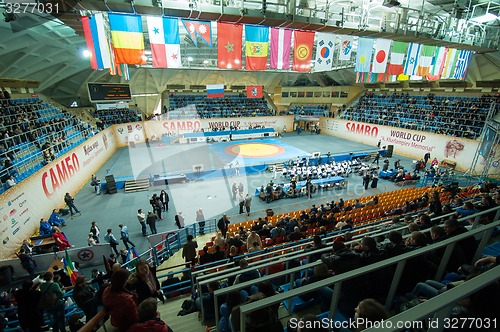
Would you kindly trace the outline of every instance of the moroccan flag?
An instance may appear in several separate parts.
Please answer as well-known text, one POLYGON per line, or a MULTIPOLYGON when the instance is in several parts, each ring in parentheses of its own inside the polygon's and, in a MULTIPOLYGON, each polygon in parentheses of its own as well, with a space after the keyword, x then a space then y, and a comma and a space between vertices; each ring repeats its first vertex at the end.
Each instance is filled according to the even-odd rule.
POLYGON ((212 37, 211 22, 199 21, 185 20, 181 20, 190 37, 193 42, 197 47, 197 35, 210 47, 212 47, 212 37))
POLYGON ((269 27, 259 26, 245 25, 246 66, 245 66, 247 70, 267 70, 267 60, 269 52, 269 27))
POLYGON ((314 41, 314 37, 315 33, 307 31, 302 31, 294 30, 294 54, 292 70, 300 72, 310 72, 311 68, 312 53, 313 49, 314 41))
POLYGON ((292 30, 280 28, 271 28, 271 45, 270 68, 275 69, 285 70, 289 70, 290 66, 290 54, 291 44, 292 30))
POLYGON ((242 69, 242 36, 243 26, 240 24, 225 23, 217 22, 218 40, 218 68, 229 69, 242 69))
POLYGON ((371 56, 372 58, 374 40, 370 38, 358 38, 358 47, 357 51, 356 58, 355 72, 370 72, 371 56))
POLYGON ((427 76, 427 80, 439 80, 443 71, 444 67, 444 64, 448 50, 448 48, 443 46, 439 46, 436 52, 436 54, 431 65, 430 71, 428 75, 427 76))
POLYGON ((416 43, 410 43, 408 50, 407 55, 406 61, 404 67, 404 74, 409 76, 416 75, 416 67, 417 69, 418 60, 421 50, 421 45, 416 43))
POLYGON ((223 98, 224 96, 224 85, 222 84, 214 84, 212 85, 206 85, 207 93, 207 97, 210 98, 223 98))
POLYGON ((418 62, 416 73, 416 75, 421 76, 427 76, 430 72, 430 68, 432 64, 433 59, 436 52, 436 48, 435 46, 423 45, 418 62))
POLYGON ((178 68, 182 66, 181 61, 179 32, 178 19, 176 18, 168 18, 152 16, 147 16, 147 23, 152 54, 153 66, 159 68, 178 68))
POLYGON ((317 32, 316 54, 316 58, 314 69, 315 72, 324 71, 328 71, 332 69, 333 55, 334 48, 335 44, 335 40, 336 36, 332 34, 317 32))
POLYGON ((353 37, 351 36, 341 35, 340 38, 340 47, 339 60, 343 61, 350 60, 353 47, 353 37))
POLYGON ((468 67, 472 55, 472 51, 466 50, 460 50, 455 68, 454 75, 453 73, 453 78, 458 79, 465 80, 468 67))
POLYGON ((372 73, 385 73, 387 65, 389 52, 391 45, 391 40, 385 39, 376 39, 375 44, 375 53, 372 66, 372 73))
POLYGON ((455 49, 449 47, 447 55, 445 60, 444 67, 441 77, 443 79, 447 79, 452 77, 455 69, 455 65, 457 61, 459 52, 455 49))
POLYGON ((263 96, 263 87, 261 86, 247 86, 246 88, 247 94, 247 98, 262 98, 263 96))
POLYGON ((111 35, 116 59, 118 64, 146 64, 146 58, 144 52, 144 42, 141 16, 137 15, 113 14, 109 12, 108 16, 110 24, 111 35))
POLYGON ((394 41, 392 47, 390 56, 390 60, 387 67, 386 73, 389 75, 398 75, 404 72, 403 64, 407 49, 408 43, 404 42, 394 41))
POLYGON ((73 285, 75 285, 76 278, 79 276, 78 272, 74 266, 74 265, 71 259, 67 250, 65 248, 65 257, 63 258, 64 266, 66 273, 70 278, 73 285))
POLYGON ((112 60, 109 43, 104 26, 103 13, 99 13, 97 14, 92 14, 91 17, 85 16, 81 17, 87 48, 91 54, 90 61, 92 69, 100 69, 111 68, 111 64, 112 60))

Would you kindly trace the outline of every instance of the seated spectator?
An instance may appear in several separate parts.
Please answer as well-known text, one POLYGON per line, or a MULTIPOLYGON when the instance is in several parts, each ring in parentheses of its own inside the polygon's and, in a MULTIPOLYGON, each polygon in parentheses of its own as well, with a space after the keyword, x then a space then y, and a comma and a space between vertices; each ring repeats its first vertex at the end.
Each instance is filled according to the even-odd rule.
POLYGON ((204 316, 204 320, 209 320, 215 317, 214 296, 214 292, 220 288, 220 284, 216 281, 213 281, 208 284, 208 293, 204 293, 202 296, 195 299, 195 304, 199 312, 201 312, 203 307, 204 316))
POLYGON ((48 220, 48 221, 52 227, 53 226, 59 227, 60 225, 62 226, 66 226, 65 220, 59 216, 59 210, 55 209, 54 208, 48 220))
POLYGON ((239 251, 239 248, 243 245, 243 241, 240 238, 240 234, 235 234, 235 236, 231 238, 230 239, 228 244, 229 246, 233 246, 237 248, 239 251))
POLYGON ((273 240, 274 240, 278 239, 277 238, 286 236, 286 232, 282 227, 277 225, 277 226, 272 229, 271 228, 270 235, 273 240))
MULTIPOLYGON (((308 252, 307 253, 325 248, 326 248, 320 236, 316 234, 313 238, 313 245, 308 245, 304 250, 304 252, 308 252)), ((314 262, 321 258, 321 253, 311 253, 309 256, 309 262, 314 262)))
POLYGON ((215 238, 213 242, 214 246, 221 246, 225 244, 225 240, 220 232, 217 232, 215 238))
MULTIPOLYGON (((466 257, 466 262, 471 262, 474 256, 477 249, 477 243, 474 237, 467 237, 467 238, 460 240, 457 244, 462 250, 466 257)), ((454 219, 450 219, 445 221, 444 225, 444 229, 446 234, 443 239, 447 239, 467 232, 466 228, 460 225, 458 221, 454 219)))
POLYGON ((326 253, 321 256, 321 261, 327 265, 329 269, 333 271, 335 275, 361 267, 361 257, 357 254, 348 248, 341 242, 333 242, 333 248, 332 253, 328 254, 326 253))
POLYGON ((212 255, 214 263, 215 262, 222 260, 226 258, 225 255, 224 251, 222 251, 220 246, 215 246, 215 251, 212 255))
POLYGON ((220 306, 220 315, 221 317, 219 321, 219 332, 232 332, 230 321, 230 316, 233 308, 247 300, 243 299, 239 290, 235 290, 228 293, 226 297, 226 302, 220 306))
POLYGON ((139 259, 136 264, 136 268, 135 272, 131 274, 127 283, 127 289, 131 290, 137 294, 138 303, 143 303, 141 302, 150 297, 158 298, 164 302, 164 298, 162 293, 160 291, 160 285, 158 280, 156 276, 156 269, 149 266, 148 262, 143 259, 139 259))
POLYGON ((209 247, 205 246, 203 248, 203 254, 199 256, 199 264, 202 265, 212 262, 213 262, 213 256, 209 253, 208 252, 208 248, 209 247))
POLYGON ((373 299, 363 299, 358 305, 355 309, 355 313, 354 320, 357 322, 356 331, 361 331, 363 330, 372 323, 383 321, 389 317, 389 315, 385 309, 380 303, 373 299))
MULTIPOLYGON (((243 283, 251 280, 255 280, 260 278, 261 277, 260 272, 256 269, 248 269, 248 263, 246 259, 242 258, 239 262, 240 269, 243 271, 240 274, 236 276, 234 283, 235 284, 243 283)), ((247 291, 250 295, 251 291, 249 287, 244 290, 247 291)))
POLYGON ((52 237, 55 241, 55 245, 57 246, 59 251, 62 251, 68 248, 74 247, 74 245, 71 245, 64 234, 60 231, 58 227, 53 227, 52 232, 52 237))
POLYGON ((248 248, 248 253, 256 252, 259 251, 263 250, 263 249, 256 240, 252 244, 252 246, 248 248))
POLYGON ((305 238, 304 234, 301 233, 299 228, 297 225, 294 229, 294 231, 288 235, 288 236, 289 241, 297 241, 302 239, 305 238))
POLYGON ((52 234, 52 227, 49 222, 45 220, 42 218, 40 221, 40 225, 39 229, 40 235, 45 236, 51 236, 52 234))
MULTIPOLYGON (((313 283, 327 278, 332 276, 326 264, 323 263, 314 267, 314 273, 312 276, 303 278, 296 281, 298 287, 313 283)), ((304 294, 300 295, 300 298, 305 301, 308 301, 314 298, 318 297, 317 291, 304 294)))
POLYGON ((132 325, 128 331, 129 332, 173 332, 173 330, 160 318, 160 314, 157 309, 157 299, 150 297, 152 298, 148 298, 141 303, 138 308, 138 323, 132 325))
POLYGON ((7 189, 8 189, 16 185, 17 184, 13 176, 11 174, 6 181, 6 183, 7 189))

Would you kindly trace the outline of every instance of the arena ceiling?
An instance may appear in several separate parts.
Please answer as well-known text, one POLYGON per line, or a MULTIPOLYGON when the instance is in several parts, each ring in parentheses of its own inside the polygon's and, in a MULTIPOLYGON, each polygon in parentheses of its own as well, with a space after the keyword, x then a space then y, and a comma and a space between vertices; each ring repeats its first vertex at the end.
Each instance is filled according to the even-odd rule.
MULTIPOLYGON (((108 71, 94 71, 89 68, 89 60, 82 55, 86 48, 79 17, 97 11, 134 12, 144 15, 164 15, 203 20, 216 20, 302 29, 417 42, 430 45, 446 45, 451 47, 471 49, 477 52, 473 58, 467 79, 471 81, 500 79, 500 52, 498 52, 500 36, 499 19, 483 23, 476 22, 483 14, 497 15, 500 8, 498 1, 472 0, 431 0, 427 1, 393 0, 273 0, 269 1, 205 0, 201 1, 113 0, 100 1, 92 0, 57 0, 59 14, 51 15, 33 10, 18 13, 14 17, 4 14, 5 20, 0 21, 0 78, 14 78, 40 81, 38 91, 68 106, 75 100, 82 106, 88 103, 86 82, 124 82, 124 78, 109 75, 108 71)), ((217 58, 216 38, 213 49, 200 42, 196 47, 181 28, 181 49, 184 69, 155 69, 148 66, 130 68, 132 94, 154 94, 148 97, 137 97, 134 101, 143 109, 152 110, 159 100, 159 94, 170 84, 198 85, 221 83, 232 85, 262 84, 269 93, 277 86, 316 85, 325 86, 354 84, 353 64, 344 65, 334 64, 334 71, 309 74, 276 71, 256 72, 216 70, 217 58)))

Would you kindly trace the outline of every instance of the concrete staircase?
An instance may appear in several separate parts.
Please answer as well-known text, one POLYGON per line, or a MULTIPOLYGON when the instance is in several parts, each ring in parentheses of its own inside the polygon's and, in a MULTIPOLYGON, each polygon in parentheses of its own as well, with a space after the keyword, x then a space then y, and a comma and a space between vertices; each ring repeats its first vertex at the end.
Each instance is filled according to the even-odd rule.
POLYGON ((125 193, 137 192, 141 191, 145 191, 149 190, 150 185, 150 181, 149 178, 137 178, 139 179, 129 180, 125 181, 125 185, 124 190, 125 188, 125 193))

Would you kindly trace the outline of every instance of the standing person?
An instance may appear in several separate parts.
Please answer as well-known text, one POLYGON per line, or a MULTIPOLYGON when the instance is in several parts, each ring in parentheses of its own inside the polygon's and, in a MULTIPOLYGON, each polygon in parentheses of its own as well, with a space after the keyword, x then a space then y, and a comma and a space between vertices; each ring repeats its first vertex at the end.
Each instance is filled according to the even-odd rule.
POLYGON ((81 213, 74 204, 74 198, 68 193, 66 193, 64 199, 64 200, 70 211, 72 217, 75 213, 77 213, 81 214, 81 213), (74 209, 74 213, 73 211, 74 209))
POLYGON ((19 252, 18 257, 20 261, 23 268, 24 269, 29 273, 31 281, 35 278, 36 263, 33 259, 32 256, 27 253, 26 252, 24 248, 21 248, 19 252))
POLYGON ((190 263, 194 261, 195 261, 197 253, 196 249, 198 248, 197 242, 193 239, 193 235, 189 234, 187 237, 187 241, 186 244, 184 244, 182 252, 182 258, 184 258, 186 263, 186 267, 189 267, 190 263))
POLYGON ((237 160, 236 159, 235 166, 235 175, 238 176, 240 175, 239 165, 239 161, 237 160))
POLYGON ((224 215, 218 220, 217 226, 221 233, 224 239, 228 230, 228 226, 230 222, 229 219, 226 214, 222 214, 224 215))
MULTIPOLYGON (((146 225, 146 216, 142 211, 142 209, 138 209, 138 213, 137 216, 138 220, 141 225, 142 234, 143 236, 147 236, 146 225)), ((151 211, 149 211, 148 214, 148 216, 150 212, 151 214, 151 211)))
POLYGON ((157 212, 156 211, 156 202, 157 194, 153 194, 153 195, 150 200, 150 203, 152 207, 153 211, 157 212))
POLYGON ((431 157, 430 152, 428 152, 424 154, 424 161, 425 165, 426 165, 428 161, 431 157))
MULTIPOLYGON (((146 221, 150 228, 151 233, 153 234, 157 234, 156 224, 158 217, 152 211, 148 211, 148 215, 146 221)), ((143 236, 146 236, 145 226, 144 225, 143 236)))
POLYGON ((377 148, 380 148, 381 146, 381 140, 379 140, 377 144, 377 148))
POLYGON ((104 237, 104 238, 110 245, 117 256, 119 255, 119 251, 118 251, 117 247, 119 243, 115 236, 112 233, 112 229, 107 229, 107 233, 104 237))
POLYGON ((159 220, 163 220, 162 214, 163 204, 159 196, 156 196, 155 201, 155 210, 157 214, 159 220))
POLYGON ((371 188, 377 188, 378 182, 378 176, 373 176, 371 184, 371 188))
POLYGON ((239 214, 243 214, 244 213, 244 209, 245 199, 242 194, 241 192, 239 195, 239 214))
POLYGON ((368 171, 366 172, 365 173, 363 177, 363 185, 365 189, 366 190, 367 190, 370 182, 370 176, 368 171))
POLYGON ((184 218, 184 216, 182 216, 182 211, 179 211, 175 216, 175 225, 179 228, 177 229, 181 229, 185 227, 184 218))
POLYGON ((238 186, 238 191, 240 195, 242 195, 244 191, 244 186, 242 182, 240 182, 238 186))
POLYGON ((53 281, 54 276, 52 272, 45 272, 43 279, 46 281, 40 285, 40 290, 42 295, 49 296, 55 296, 57 299, 55 304, 50 308, 41 308, 45 311, 52 317, 52 331, 59 332, 65 332, 65 310, 64 291, 60 287, 58 283, 53 281))
POLYGON ((160 194, 160 201, 162 202, 163 210, 164 211, 168 212, 169 208, 168 207, 169 200, 169 196, 166 192, 165 190, 162 190, 160 194))
POLYGON ((307 178, 306 182, 306 186, 308 198, 312 198, 312 189, 313 187, 312 182, 310 178, 307 178))
POLYGON ((101 242, 99 240, 100 230, 96 222, 97 221, 92 221, 91 225, 90 232, 91 233, 93 234, 93 238, 97 244, 101 242))
POLYGON ((250 211, 252 198, 247 192, 245 199, 245 203, 244 204, 246 209, 247 215, 248 216, 250 215, 250 211))
POLYGON ((136 263, 136 268, 135 272, 131 274, 128 280, 127 285, 127 289, 131 290, 137 294, 138 303, 141 303, 148 298, 152 297, 154 298, 158 298, 164 301, 164 297, 160 290, 160 284, 156 276, 156 272, 154 268, 150 267, 147 261, 143 259, 139 259, 136 263))
POLYGON ((26 279, 22 284, 22 288, 17 290, 14 295, 17 305, 17 312, 20 326, 22 331, 31 332, 38 332, 42 331, 43 320, 41 312, 37 309, 41 296, 41 292, 34 287, 33 286, 33 280, 26 279))
POLYGON ((377 153, 373 162, 377 164, 377 166, 379 165, 379 161, 380 155, 377 151, 377 153))
POLYGON ((129 244, 133 247, 135 247, 135 245, 130 239, 129 233, 128 231, 128 227, 122 224, 119 224, 121 240, 122 240, 126 249, 129 250, 129 248, 128 244, 129 244))
POLYGON ((400 167, 400 159, 399 159, 395 161, 394 164, 394 170, 397 171, 400 167))
POLYGON ((84 312, 85 316, 87 322, 93 317, 97 314, 97 303, 95 295, 96 291, 94 288, 87 284, 85 276, 78 276, 75 281, 75 286, 73 289, 73 299, 80 309, 84 312))
POLYGON ((199 231, 200 235, 204 235, 205 219, 202 208, 199 208, 196 212, 196 220, 198 223, 199 227, 199 231))
POLYGON ((97 175, 92 175, 91 180, 91 186, 93 186, 95 191, 96 195, 99 195, 101 192, 100 185, 101 181, 97 178, 97 175))
POLYGON ((237 184, 235 181, 232 186, 233 201, 234 199, 235 201, 237 197, 238 187, 237 189, 237 184))

